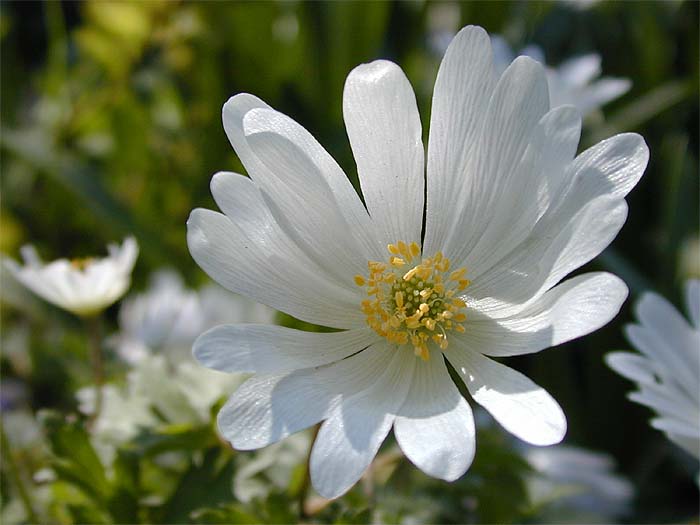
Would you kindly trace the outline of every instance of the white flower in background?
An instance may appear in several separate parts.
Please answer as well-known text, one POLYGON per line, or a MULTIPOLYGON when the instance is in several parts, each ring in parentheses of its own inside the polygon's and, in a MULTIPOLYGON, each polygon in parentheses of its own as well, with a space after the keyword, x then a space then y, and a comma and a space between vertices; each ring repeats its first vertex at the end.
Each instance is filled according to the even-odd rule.
POLYGON ((25 266, 21 266, 12 260, 5 260, 5 266, 16 279, 36 294, 51 303, 80 316, 89 316, 100 312, 115 302, 126 292, 130 285, 132 270, 138 255, 138 246, 134 238, 128 237, 121 246, 112 243, 108 247, 109 255, 105 258, 92 258, 75 260, 59 259, 47 264, 42 263, 33 246, 24 246, 21 251, 25 266))
MULTIPOLYGON (((550 106, 554 108, 563 105, 574 105, 584 117, 598 109, 607 103, 625 94, 631 88, 631 83, 628 79, 607 77, 599 78, 601 71, 601 57, 596 52, 568 59, 555 68, 547 66, 546 71, 550 97, 550 106)), ((492 36, 492 43, 497 71, 503 72, 516 56, 506 41, 501 36, 492 36)), ((529 56, 546 66, 544 52, 538 46, 532 45, 519 50, 518 55, 529 56)))
POLYGON ((429 475, 452 481, 467 471, 476 450, 472 411, 449 375, 444 358, 450 362, 471 393, 510 433, 538 446, 560 442, 566 431, 565 415, 550 395, 528 378, 490 358, 533 353, 589 333, 614 318, 628 292, 621 280, 607 273, 585 273, 556 286, 561 279, 599 254, 613 239, 627 218, 626 194, 638 181, 648 161, 648 149, 640 136, 626 133, 604 141, 575 158, 581 122, 574 107, 550 109, 545 70, 529 57, 518 57, 500 77, 495 73, 489 37, 481 27, 467 27, 455 37, 442 62, 434 91, 426 169, 420 120, 412 88, 398 65, 382 60, 356 67, 347 78, 342 105, 367 210, 339 166, 303 127, 250 94, 235 95, 223 107, 223 121, 228 137, 251 178, 232 173, 216 173, 211 182, 213 196, 224 213, 195 209, 188 220, 188 245, 196 262, 223 286, 308 322, 343 330, 332 333, 312 333, 275 326, 233 325, 217 327, 199 337, 193 351, 203 365, 222 371, 255 373, 237 391, 218 415, 219 430, 238 449, 258 449, 323 420, 309 460, 314 487, 325 497, 340 496, 360 478, 391 428, 407 458, 429 475))
POLYGON ((700 280, 689 280, 686 285, 685 294, 690 323, 664 298, 654 293, 645 293, 636 305, 638 323, 625 326, 626 337, 641 354, 626 352, 613 352, 606 355, 606 363, 619 374, 637 383, 639 390, 628 395, 630 399, 653 409, 658 414, 650 423, 652 427, 664 432, 668 438, 694 456, 700 459, 700 280))
POLYGON ((198 335, 210 328, 219 324, 237 322, 273 323, 275 313, 272 309, 231 293, 214 284, 208 285, 197 291, 185 287, 181 277, 172 270, 162 270, 152 276, 149 289, 143 293, 132 295, 123 301, 119 314, 119 333, 109 341, 123 359, 132 364, 136 363, 153 352, 167 351, 171 358, 189 358, 192 344, 198 335))
POLYGON ((542 448, 528 447, 523 454, 534 471, 528 478, 526 483, 531 503, 538 507, 543 507, 541 513, 548 517, 547 522, 562 523, 609 523, 627 513, 634 494, 633 485, 625 478, 614 473, 615 463, 612 457, 607 454, 595 452, 574 446, 559 445, 554 447, 542 448))
POLYGON ((307 431, 297 433, 282 441, 260 450, 256 455, 238 455, 239 461, 243 458, 242 464, 236 470, 233 482, 233 493, 239 501, 248 502, 256 498, 266 498, 272 489, 284 490, 288 487, 296 469, 306 460, 311 440, 311 433, 307 431))
MULTIPOLYGON (((235 390, 247 376, 222 373, 205 369, 193 363, 183 362, 172 364, 163 355, 153 356, 149 355, 142 358, 127 375, 126 385, 111 384, 103 386, 101 410, 94 422, 91 431, 94 444, 104 462, 108 465, 113 460, 115 448, 135 437, 142 429, 159 427, 164 424, 206 424, 210 419, 211 408, 215 403, 235 390)), ((80 411, 87 415, 94 414, 95 388, 87 387, 79 390, 76 395, 80 411)))
MULTIPOLYGON (((126 386, 108 385, 104 387, 102 409, 93 426, 93 432, 103 457, 111 457, 113 447, 136 436, 142 427, 154 427, 162 423, 156 412, 166 419, 167 423, 204 423, 209 422, 211 407, 222 398, 229 395, 248 376, 227 374, 205 369, 191 361, 191 345, 201 332, 223 322, 244 322, 273 323, 275 314, 272 309, 231 293, 215 284, 208 285, 197 291, 186 288, 180 276, 171 269, 155 272, 147 292, 133 295, 122 302, 119 314, 120 332, 109 340, 122 357, 133 366, 127 377, 126 386)), ((92 414, 94 410, 94 388, 80 389, 78 396, 83 413, 92 414)))

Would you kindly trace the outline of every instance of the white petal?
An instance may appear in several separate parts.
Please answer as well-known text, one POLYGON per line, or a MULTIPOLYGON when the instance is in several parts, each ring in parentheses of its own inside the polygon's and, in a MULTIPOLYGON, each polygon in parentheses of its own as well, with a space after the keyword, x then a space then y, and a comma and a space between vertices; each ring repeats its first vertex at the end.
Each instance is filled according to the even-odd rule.
POLYGON ((325 390, 316 388, 310 370, 306 369, 286 375, 257 375, 245 382, 231 397, 218 414, 217 422, 219 430, 235 449, 248 450, 260 448, 276 442, 291 434, 304 429, 320 421, 324 418, 332 398, 325 390))
POLYGON ((300 147, 287 137, 298 138, 298 130, 292 120, 273 110, 255 109, 245 115, 243 123, 248 145, 268 169, 270 174, 259 183, 267 203, 281 228, 318 264, 334 275, 337 280, 351 286, 355 275, 366 272, 368 256, 354 238, 352 230, 342 214, 318 164, 300 147))
POLYGON ((614 197, 602 196, 589 203, 568 224, 538 224, 528 240, 484 274, 475 279, 466 291, 465 297, 474 309, 487 313, 491 317, 508 317, 514 315, 540 296, 568 274, 597 256, 614 238, 627 218, 627 205, 624 201, 614 197))
POLYGON ((671 418, 665 417, 663 418, 653 418, 650 423, 652 427, 665 432, 677 434, 691 438, 699 438, 700 430, 696 425, 694 426, 689 425, 683 421, 671 418))
POLYGON ((601 74, 601 60, 600 55, 594 53, 589 54, 572 58, 564 62, 557 68, 557 72, 565 81, 569 85, 579 87, 583 87, 601 74))
POLYGON ((700 423, 700 415, 693 399, 689 399, 685 397, 665 384, 661 384, 642 385, 639 391, 628 394, 628 398, 633 401, 651 408, 656 411, 659 415, 683 422, 686 426, 697 427, 700 423))
MULTIPOLYGON (((276 112, 265 103, 252 95, 243 93, 229 98, 223 109, 223 122, 228 138, 251 177, 261 189, 274 198, 282 191, 275 170, 271 172, 261 159, 253 153, 245 135, 243 127, 243 120, 246 114, 254 110, 262 111, 262 115, 276 115, 274 124, 281 124, 279 130, 308 157, 314 161, 334 197, 324 207, 329 214, 341 215, 350 227, 348 234, 356 237, 369 250, 376 242, 371 231, 371 221, 358 196, 342 170, 320 144, 301 126, 288 117, 276 112)), ((303 220, 305 207, 301 207, 288 217, 289 221, 303 220)), ((308 184, 308 180, 301 188, 293 187, 286 190, 293 193, 298 189, 304 189, 308 184)), ((283 181, 286 174, 282 173, 283 181)))
POLYGON ((243 131, 243 118, 248 111, 258 108, 271 109, 270 106, 255 96, 245 93, 241 93, 230 98, 224 105, 222 111, 222 118, 224 129, 231 144, 241 161, 249 175, 256 180, 263 180, 268 173, 267 169, 251 150, 248 144, 243 131))
POLYGON ((533 130, 549 108, 549 99, 545 74, 541 65, 528 57, 518 57, 506 70, 496 86, 487 108, 478 148, 472 156, 466 168, 465 181, 467 187, 460 207, 456 210, 458 215, 442 248, 445 255, 456 263, 468 260, 468 256, 485 231, 504 213, 508 213, 514 204, 512 187, 520 171, 520 166, 533 130))
POLYGON ((661 296, 651 293, 644 293, 636 306, 636 314, 642 324, 625 326, 625 333, 629 341, 637 348, 651 358, 663 364, 666 369, 672 374, 670 380, 683 385, 689 396, 697 396, 698 367, 700 367, 700 356, 698 350, 698 338, 687 322, 673 306, 661 296))
POLYGON ((471 409, 454 384, 446 369, 442 355, 436 351, 429 361, 417 363, 409 393, 394 422, 394 432, 398 443, 408 459, 428 475, 449 481, 454 481, 467 471, 472 461, 475 451, 475 438, 474 419, 471 409))
POLYGON ((627 296, 627 288, 623 281, 609 273, 589 273, 574 277, 551 289, 536 301, 511 317, 500 319, 491 319, 476 312, 467 314, 469 324, 465 333, 456 336, 469 347, 487 355, 499 357, 527 354, 564 343, 592 332, 602 327, 616 316, 627 296))
MULTIPOLYGON (((546 212, 552 203, 558 201, 567 165, 574 159, 580 135, 581 120, 577 111, 572 106, 562 106, 551 110, 543 116, 531 132, 529 142, 517 167, 518 173, 509 183, 509 189, 505 191, 499 207, 499 211, 489 223, 481 237, 467 256, 466 264, 473 269, 472 275, 475 280, 480 274, 497 264, 501 259, 519 245, 533 230, 537 222, 546 212)), ((457 266, 463 266, 461 261, 455 260, 457 266)))
MULTIPOLYGON (((473 282, 469 292, 477 299, 488 297, 479 308, 496 309, 504 306, 520 304, 541 294, 570 272, 594 258, 612 241, 626 219, 627 207, 620 199, 639 181, 648 160, 648 150, 643 140, 636 134, 623 134, 602 142, 578 156, 569 166, 554 201, 526 240, 496 265, 473 282)), ((483 270, 473 269, 474 277, 483 270)))
MULTIPOLYGON (((212 193, 218 205, 236 227, 245 232, 250 241, 266 253, 269 259, 276 259, 276 265, 285 260, 296 260, 303 261, 303 266, 307 267, 320 279, 331 281, 338 283, 337 278, 333 277, 332 268, 326 268, 327 263, 319 265, 312 262, 296 243, 282 230, 270 211, 260 190, 251 179, 234 173, 220 172, 212 177, 211 186, 212 193)), ((358 288, 352 282, 344 287, 356 293, 358 288)), ((280 264, 280 270, 285 269, 280 264)), ((351 276, 347 278, 352 281, 351 276)))
POLYGON ((421 125, 414 93, 404 74, 397 65, 387 61, 380 60, 356 67, 347 77, 343 95, 343 113, 348 135, 356 162, 362 190, 370 216, 376 224, 379 241, 384 245, 400 240, 420 243, 422 222, 424 185, 424 153, 421 134, 421 125))
POLYGON ((696 330, 700 330, 700 280, 696 279, 691 279, 686 282, 685 293, 687 311, 696 330))
POLYGON ((371 386, 388 366, 395 353, 386 351, 386 346, 382 344, 373 346, 351 357, 322 367, 302 369, 288 374, 258 375, 245 382, 231 397, 218 415, 218 424, 221 432, 234 448, 246 450, 259 448, 273 443, 291 434, 314 424, 327 417, 333 407, 340 403, 341 399, 371 386))
POLYGON ((467 185, 467 166, 476 149, 486 113, 486 108, 496 81, 493 69, 492 53, 488 35, 480 26, 466 26, 456 35, 450 44, 440 66, 435 84, 432 103, 427 166, 427 198, 425 252, 431 254, 441 249, 453 219, 445 210, 457 209, 467 185))
POLYGON ((641 384, 656 384, 655 371, 651 360, 646 357, 630 352, 612 352, 605 355, 605 361, 611 369, 626 378, 641 384))
POLYGON ((192 256, 202 269, 225 288, 309 322, 340 328, 351 328, 366 325, 358 301, 359 296, 318 275, 314 270, 314 265, 307 259, 295 258, 293 252, 277 248, 273 243, 275 236, 267 236, 263 231, 268 225, 260 224, 258 229, 250 231, 233 223, 224 215, 207 210, 197 209, 192 212, 188 221, 187 241, 192 256))
POLYGON ((616 135, 600 142, 578 155, 569 168, 567 176, 570 183, 566 191, 562 193, 563 201, 560 205, 577 210, 584 204, 594 198, 601 195, 613 195, 621 198, 627 195, 640 179, 647 165, 649 154, 648 147, 640 135, 633 133, 625 133, 616 135))
POLYGON ((323 497, 334 498, 343 494, 357 481, 373 459, 391 427, 396 413, 404 402, 417 359, 409 352, 383 345, 384 351, 392 355, 392 360, 371 385, 355 394, 343 399, 340 405, 332 409, 328 418, 321 427, 310 458, 311 479, 315 488, 323 497))
POLYGON ((269 374, 319 366, 343 359, 369 346, 378 338, 375 332, 368 328, 335 333, 313 333, 271 325, 241 325, 219 325, 198 337, 193 346, 194 357, 204 366, 225 372, 249 372, 269 374))
POLYGON ((576 105, 582 115, 586 115, 592 111, 619 97, 628 92, 632 85, 630 80, 623 78, 619 78, 605 77, 591 84, 580 90, 576 105))
POLYGON ((506 430, 523 440, 534 445, 549 445, 561 442, 566 432, 567 424, 563 411, 554 399, 543 389, 522 374, 508 367, 494 361, 474 351, 455 345, 450 347, 445 354, 462 378, 475 401, 482 405, 506 430))

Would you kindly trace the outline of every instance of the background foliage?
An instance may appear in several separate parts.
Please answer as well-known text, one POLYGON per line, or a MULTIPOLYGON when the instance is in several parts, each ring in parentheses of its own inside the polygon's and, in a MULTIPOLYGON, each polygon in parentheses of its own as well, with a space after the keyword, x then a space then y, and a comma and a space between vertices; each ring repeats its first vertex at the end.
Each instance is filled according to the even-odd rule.
MULTIPOLYGON (((698 4, 694 2, 601 2, 585 10, 573 2, 472 2, 457 4, 420 2, 6 2, 0 4, 2 197, 0 251, 16 258, 20 245, 32 241, 46 259, 102 253, 106 243, 134 233, 141 247, 133 288, 142 288, 153 271, 162 266, 176 267, 193 286, 205 278, 187 252, 184 223, 193 207, 215 208, 207 184, 216 170, 243 170, 223 132, 219 111, 228 97, 239 92, 254 93, 307 127, 356 181, 355 169, 342 122, 341 99, 344 77, 357 64, 384 57, 401 64, 415 88, 426 134, 432 87, 440 56, 433 45, 441 30, 475 24, 504 35, 516 49, 533 42, 543 47, 549 65, 588 51, 601 53, 604 74, 632 79, 632 90, 587 121, 581 149, 617 132, 634 131, 644 135, 652 153, 647 173, 629 198, 630 218, 611 248, 582 271, 604 268, 620 275, 631 286, 631 298, 615 321, 593 335, 531 357, 509 361, 555 395, 570 419, 568 442, 611 453, 637 490, 629 522, 682 521, 697 513, 698 491, 691 477, 696 467, 646 423, 651 413, 624 398, 632 386, 604 366, 602 356, 609 350, 628 348, 620 327, 632 320, 631 305, 642 291, 653 288, 679 305, 681 281, 698 273, 698 4)), ((30 413, 39 415, 46 440, 14 451, 25 477, 50 461, 58 482, 31 484, 35 499, 47 502, 41 513, 52 522, 290 522, 299 519, 298 496, 306 490, 303 460, 283 487, 264 477, 262 495, 245 504, 231 495, 231 478, 246 462, 219 441, 212 425, 164 426, 140 436, 106 466, 95 453, 77 411, 74 390, 90 382, 83 331, 73 318, 5 286, 2 311, 3 387, 16 378, 28 385, 30 413), (179 456, 167 469, 159 458, 174 450, 179 456)), ((542 517, 526 498, 522 475, 529 469, 500 429, 482 424, 475 464, 463 479, 451 485, 427 478, 395 454, 395 444, 387 443, 371 482, 356 488, 336 503, 322 504, 306 519, 338 523, 380 521, 485 522, 536 521, 542 517)), ((16 499, 9 470, 3 469, 2 502, 16 499)), ((126 371, 114 358, 107 365, 115 378, 126 371)), ((116 324, 116 309, 111 309, 108 321, 116 324)))

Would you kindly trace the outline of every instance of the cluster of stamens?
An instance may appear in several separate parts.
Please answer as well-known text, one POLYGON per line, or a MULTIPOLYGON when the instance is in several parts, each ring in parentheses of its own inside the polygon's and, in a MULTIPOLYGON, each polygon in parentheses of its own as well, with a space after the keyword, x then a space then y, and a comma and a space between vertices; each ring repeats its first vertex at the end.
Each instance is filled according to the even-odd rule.
POLYGON ((75 258, 70 260, 71 266, 76 269, 82 271, 84 270, 92 263, 93 259, 92 257, 86 257, 82 258, 75 258))
POLYGON ((464 332, 463 322, 467 319, 462 310, 466 306, 463 300, 455 296, 469 285, 469 280, 464 278, 467 269, 463 268, 450 272, 450 261, 439 252, 430 258, 421 258, 421 250, 417 243, 400 242, 387 245, 390 255, 388 263, 368 261, 368 278, 357 274, 355 281, 357 285, 365 287, 368 298, 362 302, 362 310, 366 317, 367 324, 378 334, 397 345, 412 344, 415 354, 425 360, 429 359, 428 341, 432 341, 443 350, 448 346, 447 332, 453 330, 464 332))

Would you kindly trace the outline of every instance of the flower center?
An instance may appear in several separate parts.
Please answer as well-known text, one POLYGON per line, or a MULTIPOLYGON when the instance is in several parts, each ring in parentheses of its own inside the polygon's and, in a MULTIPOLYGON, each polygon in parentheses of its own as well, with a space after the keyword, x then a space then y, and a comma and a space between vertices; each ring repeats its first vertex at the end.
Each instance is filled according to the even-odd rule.
POLYGON ((429 258, 421 258, 421 248, 415 242, 408 245, 403 241, 388 245, 389 256, 388 263, 368 261, 368 277, 357 275, 354 280, 358 286, 366 287, 367 299, 362 301, 362 310, 366 317, 366 322, 376 333, 397 345, 412 344, 415 354, 425 360, 429 359, 428 341, 432 340, 444 351, 448 345, 447 331, 453 330, 464 332, 463 322, 467 319, 462 311, 466 306, 464 301, 454 296, 469 285, 469 280, 465 278, 466 267, 450 272, 450 261, 439 252, 429 258))
POLYGON ((93 262, 93 257, 85 257, 83 258, 75 258, 70 260, 70 264, 74 268, 78 270, 83 271, 93 262))

